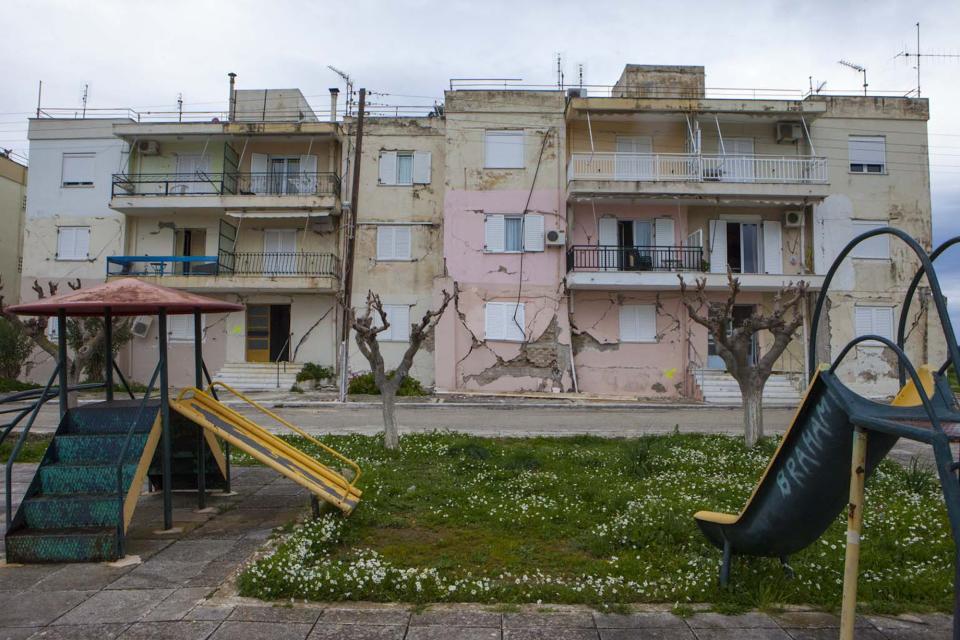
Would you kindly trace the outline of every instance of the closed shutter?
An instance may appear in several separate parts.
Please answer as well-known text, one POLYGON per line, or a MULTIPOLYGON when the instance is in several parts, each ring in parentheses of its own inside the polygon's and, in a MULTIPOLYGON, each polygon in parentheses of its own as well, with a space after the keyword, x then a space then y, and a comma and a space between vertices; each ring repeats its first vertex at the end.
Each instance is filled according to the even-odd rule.
POLYGON ((524 168, 524 130, 486 130, 485 135, 485 168, 524 168))
POLYGON ((431 152, 414 152, 413 159, 413 184, 431 184, 431 166, 432 156, 431 152))
POLYGON ((382 151, 379 160, 379 183, 383 185, 395 185, 397 182, 397 153, 394 151, 382 151))
POLYGON ((524 251, 544 251, 544 219, 543 215, 537 214, 532 214, 524 216, 524 251))
MULTIPOLYGON (((384 311, 390 325, 387 330, 379 334, 379 339, 383 341, 405 341, 409 340, 410 325, 410 309, 409 305, 384 305, 384 311)), ((374 314, 375 326, 380 326, 379 314, 374 314)))
POLYGON ((67 186, 89 186, 94 184, 95 170, 95 154, 91 153, 68 153, 63 155, 62 162, 62 185, 67 186))
POLYGON ((619 253, 618 248, 619 241, 618 236, 618 222, 615 218, 609 217, 603 217, 598 222, 598 257, 597 264, 598 268, 608 270, 616 270, 618 266, 619 253))
POLYGON ((620 342, 635 342, 639 341, 639 329, 637 317, 637 311, 638 307, 635 305, 622 305, 620 308, 619 320, 620 330, 620 342))
MULTIPOLYGON (((855 246, 851 253, 851 257, 857 258, 876 259, 889 259, 890 255, 889 248, 889 235, 884 234, 871 237, 855 246)), ((869 231, 887 226, 887 223, 882 222, 860 221, 854 220, 852 223, 853 238, 869 231)))
POLYGON ((396 258, 395 253, 395 237, 396 227, 386 226, 380 226, 377 230, 377 260, 391 260, 396 258))
POLYGON ((299 181, 299 193, 308 194, 312 194, 318 192, 317 175, 317 156, 313 155, 301 155, 299 158, 300 174, 299 181))
POLYGON ((525 341, 525 307, 523 303, 518 304, 507 302, 487 302, 485 308, 485 338, 489 340, 525 341))
POLYGON ((395 248, 394 250, 395 258, 401 260, 407 260, 411 258, 411 227, 396 227, 394 232, 395 248))
POLYGON ((485 338, 489 340, 505 340, 505 327, 503 309, 502 304, 488 302, 485 307, 485 338))
POLYGON ((711 220, 709 224, 710 234, 708 241, 710 249, 710 273, 726 273, 728 268, 727 247, 727 223, 723 220, 711 220))
POLYGON ((657 218, 655 221, 655 230, 654 237, 655 245, 659 247, 673 246, 675 242, 674 220, 671 218, 657 218))
MULTIPOLYGON (((892 340, 894 336, 894 308, 887 306, 855 306, 855 328, 857 336, 870 335, 878 335, 892 340)), ((871 346, 882 346, 878 343, 865 343, 871 346)))
POLYGON ((780 221, 763 221, 763 228, 764 271, 768 274, 783 274, 783 267, 781 225, 780 221))
POLYGON ((64 260, 81 260, 89 258, 89 227, 60 227, 58 230, 58 238, 57 259, 64 260))
POLYGON ((484 236, 485 240, 485 251, 495 253, 502 253, 505 249, 504 241, 505 235, 505 224, 503 215, 485 215, 485 222, 484 236))
POLYGON ((252 174, 249 187, 249 191, 255 194, 267 193, 269 189, 267 173, 268 173, 268 158, 267 154, 253 153, 251 156, 251 170, 252 174))
POLYGON ((656 342, 656 306, 651 304, 641 304, 639 305, 621 305, 620 310, 620 342, 656 342))

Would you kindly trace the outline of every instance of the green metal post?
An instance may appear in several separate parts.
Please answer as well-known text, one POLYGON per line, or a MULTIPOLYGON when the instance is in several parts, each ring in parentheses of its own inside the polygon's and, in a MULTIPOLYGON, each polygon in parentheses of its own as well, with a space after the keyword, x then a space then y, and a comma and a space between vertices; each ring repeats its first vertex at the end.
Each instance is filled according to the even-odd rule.
POLYGON ((68 405, 68 393, 67 370, 68 363, 67 350, 67 337, 66 314, 65 309, 61 308, 58 312, 58 358, 61 364, 59 372, 59 399, 60 419, 67 413, 68 405))
POLYGON ((114 398, 113 365, 113 345, 112 314, 111 310, 108 306, 105 310, 104 319, 105 353, 105 370, 106 400, 111 402, 114 398))
POLYGON ((167 358, 168 354, 167 317, 166 309, 160 308, 159 313, 159 353, 160 375, 160 408, 162 428, 162 461, 164 530, 173 529, 172 504, 172 445, 169 416, 169 387, 167 358))
MULTIPOLYGON (((197 432, 197 476, 198 498, 198 509, 204 509, 206 505, 205 469, 206 455, 206 445, 203 428, 196 426, 197 432)), ((203 389, 202 329, 202 319, 200 310, 194 310, 194 326, 195 388, 203 389)))

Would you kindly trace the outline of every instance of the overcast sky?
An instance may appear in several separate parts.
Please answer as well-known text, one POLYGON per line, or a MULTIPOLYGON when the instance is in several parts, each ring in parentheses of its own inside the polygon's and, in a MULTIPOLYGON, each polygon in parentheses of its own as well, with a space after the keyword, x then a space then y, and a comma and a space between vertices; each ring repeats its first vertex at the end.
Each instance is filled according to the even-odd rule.
MULTIPOLYGON (((584 65, 587 84, 613 84, 625 63, 705 65, 707 87, 749 87, 806 90, 811 76, 830 90, 859 89, 860 75, 836 63, 841 57, 868 67, 869 88, 903 94, 916 86, 914 65, 894 56, 904 49, 915 52, 915 22, 921 22, 923 51, 959 54, 960 2, 952 0, 898 2, 835 0, 724 2, 605 2, 601 0, 377 2, 354 0, 348 2, 156 0, 4 0, 0 15, 5 28, 0 42, 4 87, 0 94, 0 146, 27 155, 26 119, 36 108, 38 80, 43 80, 43 105, 63 107, 79 106, 84 83, 89 83, 89 106, 176 109, 177 94, 183 93, 186 110, 217 110, 226 108, 227 72, 237 72, 238 88, 299 87, 320 109, 327 106, 327 89, 341 82, 325 65, 333 65, 353 75, 357 87, 392 95, 372 97, 374 101, 402 104, 440 99, 450 77, 513 77, 544 84, 555 82, 556 53, 562 53, 568 82, 575 77, 578 63, 584 65)), ((960 108, 960 59, 923 60, 922 91, 931 101, 930 137, 935 239, 960 233, 960 108)), ((960 310, 960 278, 945 281, 956 310, 960 310)), ((960 274, 960 254, 950 261, 951 272, 960 274)))

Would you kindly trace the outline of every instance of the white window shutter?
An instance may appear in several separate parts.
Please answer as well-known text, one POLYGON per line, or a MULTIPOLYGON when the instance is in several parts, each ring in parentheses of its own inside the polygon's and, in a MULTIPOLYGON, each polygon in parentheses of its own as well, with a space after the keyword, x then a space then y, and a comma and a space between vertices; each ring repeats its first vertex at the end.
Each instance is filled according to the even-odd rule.
POLYGON ((710 249, 710 273, 726 273, 728 264, 727 249, 727 223, 723 220, 711 220, 709 225, 710 231, 710 235, 708 242, 710 249))
POLYGON ((859 336, 867 335, 873 333, 873 307, 856 306, 855 309, 855 327, 856 335, 859 336))
POLYGON ((407 260, 411 258, 411 227, 407 226, 405 227, 394 227, 394 259, 407 260))
POLYGON ((504 312, 504 320, 506 327, 506 338, 510 340, 521 341, 525 341, 525 308, 524 304, 503 303, 501 306, 504 312))
POLYGON ((413 184, 431 184, 431 166, 432 156, 431 152, 416 151, 413 157, 413 184))
POLYGON ((85 227, 84 228, 75 228, 76 236, 76 256, 79 258, 85 258, 89 257, 89 251, 90 229, 85 227))
POLYGON ((544 217, 540 214, 529 214, 524 217, 524 251, 544 251, 544 217))
POLYGON ((501 340, 505 339, 505 330, 503 308, 502 304, 488 302, 485 307, 485 338, 489 340, 501 340))
POLYGON ((410 326, 410 307, 407 305, 392 305, 388 317, 392 326, 392 339, 399 341, 405 341, 409 340, 410 326))
POLYGON ((377 229, 377 260, 388 260, 395 259, 395 235, 396 227, 386 226, 379 226, 377 229))
POLYGON ((397 182, 397 153, 394 151, 382 151, 380 155, 379 164, 379 183, 383 185, 395 185, 397 182))
MULTIPOLYGON (((858 244, 851 252, 851 257, 858 258, 883 259, 889 259, 890 255, 889 246, 889 235, 884 234, 872 237, 858 244)), ((863 221, 854 220, 852 223, 852 233, 851 240, 865 232, 882 227, 888 226, 888 223, 881 222, 863 221)))
POLYGON ((252 153, 251 158, 251 171, 254 175, 251 177, 249 189, 254 194, 265 192, 268 188, 269 181, 266 175, 268 172, 268 154, 252 153))
POLYGON ((783 274, 782 242, 781 223, 778 221, 763 221, 763 237, 764 271, 768 274, 783 274))
POLYGON ((638 305, 638 312, 637 316, 638 322, 638 331, 639 339, 643 341, 652 341, 656 340, 657 333, 656 324, 656 306, 651 304, 645 305, 638 305))
POLYGON ((881 336, 892 340, 894 336, 893 321, 893 309, 890 307, 874 307, 874 333, 881 336))
POLYGON ((505 249, 505 224, 503 215, 492 214, 485 216, 485 251, 495 253, 502 253, 505 249))
POLYGON ((655 235, 654 241, 656 246, 661 247, 673 246, 675 243, 674 219, 670 218, 656 218, 654 227, 655 235))
POLYGON ((620 342, 636 342, 640 340, 639 336, 638 305, 621 305, 619 314, 620 338, 620 342))

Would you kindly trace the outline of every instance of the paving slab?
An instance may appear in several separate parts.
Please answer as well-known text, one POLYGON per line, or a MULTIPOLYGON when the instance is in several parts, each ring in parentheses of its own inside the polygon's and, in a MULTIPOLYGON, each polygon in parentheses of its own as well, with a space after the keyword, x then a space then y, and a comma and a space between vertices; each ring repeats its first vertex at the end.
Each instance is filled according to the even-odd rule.
POLYGON ((105 590, 97 592, 67 613, 56 620, 55 624, 83 624, 137 622, 156 607, 174 591, 170 589, 131 589, 129 590, 105 590))
POLYGON ((227 579, 237 568, 242 563, 245 558, 238 558, 233 560, 223 561, 215 561, 207 563, 200 572, 185 582, 183 586, 190 587, 217 587, 227 579))
POLYGON ((170 588, 180 587, 203 570, 205 564, 200 562, 160 560, 158 556, 136 567, 109 585, 107 589, 135 589, 170 588))
POLYGON ((26 640, 37 631, 37 627, 12 627, 6 628, 0 627, 0 640, 26 640))
POLYGON ((459 610, 453 610, 429 611, 413 614, 409 623, 411 627, 428 626, 469 627, 502 628, 502 617, 500 613, 483 611, 459 610))
POLYGON ((402 625, 376 625, 354 624, 324 624, 322 619, 315 625, 307 640, 403 640, 408 627, 402 625))
POLYGON ((362 609, 333 608, 324 610, 316 625, 337 624, 386 625, 407 625, 411 616, 409 611, 402 609, 386 609, 382 608, 362 609))
POLYGON ((136 623, 127 628, 125 632, 119 636, 118 640, 206 640, 215 630, 219 623, 215 622, 156 622, 136 623))
POLYGON ((499 628, 443 626, 424 626, 416 627, 410 626, 404 640, 501 640, 502 633, 499 628))
POLYGON ((235 640, 239 638, 246 640, 305 640, 313 626, 308 624, 274 623, 264 622, 226 621, 210 636, 210 640, 235 640))
POLYGON ((320 616, 322 609, 316 608, 281 606, 250 606, 242 605, 235 608, 229 617, 232 622, 236 620, 243 621, 287 623, 314 624, 320 616))
POLYGON ((179 621, 189 612, 202 602, 210 590, 201 586, 200 588, 185 588, 176 590, 141 619, 145 621, 179 621))
POLYGON ((114 582, 134 568, 132 566, 120 568, 111 567, 104 563, 75 563, 77 564, 60 565, 60 569, 42 579, 30 588, 34 591, 92 590, 99 590, 114 582))
POLYGON ((599 629, 600 640, 697 640, 694 632, 685 626, 673 628, 653 628, 613 629, 599 629))
POLYGON ((784 629, 765 627, 735 628, 730 627, 726 628, 714 628, 701 628, 693 630, 695 637, 699 640, 792 640, 790 635, 784 629))
MULTIPOLYGON (((801 629, 789 628, 785 630, 793 640, 836 640, 839 636, 839 628, 815 628, 801 629)), ((884 634, 875 628, 871 627, 857 628, 855 635, 857 640, 889 640, 890 636, 884 634)), ((946 640, 951 636, 945 635, 942 639, 946 640)))
POLYGON ((219 560, 230 554, 236 544, 234 540, 227 539, 223 540, 211 539, 196 540, 190 539, 180 540, 164 549, 155 556, 155 561, 171 561, 204 562, 219 560))
POLYGON ((753 612, 739 615, 728 616, 716 613, 706 612, 708 613, 698 613, 686 619, 687 624, 694 630, 703 629, 739 629, 766 628, 779 629, 779 626, 773 618, 766 614, 753 612))
POLYGON ((536 628, 525 628, 505 629, 503 632, 503 640, 599 640, 599 635, 596 629, 545 627, 538 627, 536 628))
POLYGON ((11 565, 1 564, 0 569, 0 592, 7 591, 19 591, 27 589, 60 570, 64 565, 55 564, 45 565, 11 565))
POLYGON ((29 636, 29 640, 114 640, 128 628, 130 624, 121 623, 117 624, 102 624, 50 626, 42 629, 29 636))
POLYGON ((232 605, 216 605, 205 603, 192 609, 184 616, 184 620, 207 621, 222 621, 229 617, 235 607, 232 605))
POLYGON ((687 629, 688 625, 683 619, 669 612, 642 612, 629 614, 609 614, 593 613, 596 626, 601 629, 687 629))
POLYGON ((587 629, 596 629, 596 625, 592 614, 588 612, 546 612, 542 613, 508 613, 503 615, 503 629, 532 628, 564 628, 587 629))
POLYGON ((88 591, 57 591, 35 592, 26 597, 22 592, 8 591, 0 593, 0 627, 38 627, 47 625, 91 597, 96 592, 88 591), (28 601, 30 606, 25 606, 28 601))

